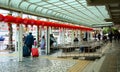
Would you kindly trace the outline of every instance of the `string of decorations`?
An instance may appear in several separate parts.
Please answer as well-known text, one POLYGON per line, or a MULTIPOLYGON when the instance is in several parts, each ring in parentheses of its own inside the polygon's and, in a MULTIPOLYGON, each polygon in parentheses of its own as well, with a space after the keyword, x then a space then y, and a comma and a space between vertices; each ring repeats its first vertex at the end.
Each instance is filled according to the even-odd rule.
POLYGON ((51 22, 39 20, 32 19, 26 18, 16 17, 9 15, 3 16, 5 15, 0 14, 0 21, 8 22, 9 23, 13 23, 17 24, 18 27, 20 23, 21 24, 24 24, 25 26, 29 25, 34 26, 32 25, 41 26, 54 27, 65 28, 72 29, 76 29, 86 31, 92 31, 93 29, 94 28, 80 26, 71 24, 63 24, 55 22, 51 22))

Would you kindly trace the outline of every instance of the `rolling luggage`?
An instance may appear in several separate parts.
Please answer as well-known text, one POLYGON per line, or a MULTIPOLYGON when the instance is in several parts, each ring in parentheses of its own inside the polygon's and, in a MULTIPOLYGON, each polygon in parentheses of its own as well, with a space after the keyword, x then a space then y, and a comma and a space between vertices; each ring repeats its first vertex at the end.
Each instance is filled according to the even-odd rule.
POLYGON ((25 45, 23 47, 23 57, 25 57, 30 56, 30 52, 29 48, 25 45))
POLYGON ((38 57, 39 55, 39 53, 38 48, 32 48, 32 56, 34 57, 38 57))

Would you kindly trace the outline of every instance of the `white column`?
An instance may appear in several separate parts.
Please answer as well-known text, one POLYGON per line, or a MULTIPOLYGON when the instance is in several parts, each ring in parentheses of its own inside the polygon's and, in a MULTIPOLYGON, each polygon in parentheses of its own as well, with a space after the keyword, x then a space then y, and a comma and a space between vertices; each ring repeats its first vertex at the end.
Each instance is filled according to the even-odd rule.
POLYGON ((53 34, 52 27, 49 27, 49 34, 53 34))
POLYGON ((73 44, 74 38, 74 30, 72 30, 72 40, 71 38, 72 42, 73 44))
MULTIPOLYGON (((16 42, 15 47, 15 52, 16 52, 18 57, 18 61, 22 61, 23 53, 23 27, 21 23, 20 25, 16 26, 16 39, 15 44, 16 42)), ((18 16, 22 17, 22 13, 19 13, 18 16)))
POLYGON ((19 61, 22 61, 23 53, 23 38, 22 40, 23 34, 23 28, 22 24, 20 24, 19 29, 19 30, 18 43, 18 53, 19 61))
POLYGON ((62 37, 61 39, 62 35, 62 30, 63 29, 59 28, 59 33, 58 40, 58 44, 59 44, 63 43, 61 42, 62 40, 61 41, 62 37))
POLYGON ((90 40, 92 40, 92 32, 90 32, 90 40))
POLYGON ((90 35, 89 37, 90 33, 91 32, 87 32, 88 41, 90 41, 90 35))
POLYGON ((77 37, 77 30, 75 30, 75 37, 77 37))
POLYGON ((15 53, 19 52, 18 51, 18 41, 19 37, 18 39, 19 33, 19 27, 16 25, 15 38, 16 36, 15 43, 15 53))
POLYGON ((94 39, 93 38, 93 35, 91 31, 90 33, 90 40, 94 39))
POLYGON ((65 29, 65 37, 66 35, 65 39, 65 43, 69 44, 68 43, 68 31, 69 30, 65 29))
POLYGON ((62 44, 65 44, 65 30, 66 29, 62 28, 62 44))
POLYGON ((46 53, 47 55, 50 54, 50 27, 47 27, 46 34, 46 53))
POLYGON ((79 29, 78 31, 78 35, 79 43, 81 40, 81 33, 79 29))
POLYGON ((41 39, 43 35, 44 37, 45 33, 45 28, 43 27, 41 27, 41 39))
POLYGON ((39 44, 40 44, 39 41, 39 29, 40 31, 39 26, 37 26, 37 32, 36 30, 37 34, 36 37, 37 45, 37 49, 39 44))

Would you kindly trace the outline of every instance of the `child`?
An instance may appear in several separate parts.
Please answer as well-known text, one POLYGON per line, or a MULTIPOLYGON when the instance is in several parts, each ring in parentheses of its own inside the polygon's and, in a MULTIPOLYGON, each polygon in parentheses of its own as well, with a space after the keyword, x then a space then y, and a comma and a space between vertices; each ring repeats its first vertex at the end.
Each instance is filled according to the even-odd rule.
POLYGON ((37 47, 37 42, 35 37, 34 40, 34 46, 37 47))

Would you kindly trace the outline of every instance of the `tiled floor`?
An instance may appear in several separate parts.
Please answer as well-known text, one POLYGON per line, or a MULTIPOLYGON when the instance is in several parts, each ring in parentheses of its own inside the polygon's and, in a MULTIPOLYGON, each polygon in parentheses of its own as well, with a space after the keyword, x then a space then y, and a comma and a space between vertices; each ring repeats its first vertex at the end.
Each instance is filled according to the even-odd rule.
MULTIPOLYGON (((32 57, 24 57, 22 62, 18 62, 18 58, 17 58, 16 54, 12 53, 13 54, 6 53, 8 52, 4 53, 0 52, 3 54, 1 55, 0 56, 0 72, 82 72, 82 71, 90 62, 91 61, 78 60, 80 61, 76 60, 68 59, 63 59, 55 58, 55 56, 51 54, 52 55, 46 56, 44 50, 42 50, 40 55, 44 55, 43 56, 35 57, 36 58, 32 57)), ((108 55, 111 55, 115 57, 115 58, 110 57, 112 58, 112 61, 115 60, 117 61, 113 62, 116 63, 117 66, 110 67, 116 69, 115 72, 119 72, 120 65, 120 61, 119 61, 120 59, 119 52, 120 54, 119 49, 120 47, 118 43, 113 43, 112 47, 111 45, 111 50, 110 50, 106 52, 106 56, 107 56, 111 57, 108 55), (117 57, 113 55, 118 55, 117 57), (114 53, 115 52, 117 53, 114 53)), ((108 66, 106 66, 110 64, 109 62, 111 61, 111 60, 106 62, 103 64, 107 63, 107 65, 103 65, 101 68, 104 67, 104 69, 108 69, 108 66)), ((100 72, 104 72, 104 70, 102 69, 103 71, 100 72)), ((112 63, 110 63, 112 64, 114 64, 112 63)))
POLYGON ((23 61, 22 62, 18 62, 16 57, 0 57, 1 61, 0 59, 0 72, 67 72, 67 68, 68 69, 74 65, 75 63, 76 65, 76 61, 72 60, 52 60, 45 58, 41 57, 37 57, 35 58, 31 57, 23 58, 23 61))
POLYGON ((110 46, 109 50, 106 51, 105 56, 106 57, 104 61, 103 62, 102 66, 99 72, 120 72, 120 42, 115 42, 114 40, 114 42, 110 44, 110 46))

